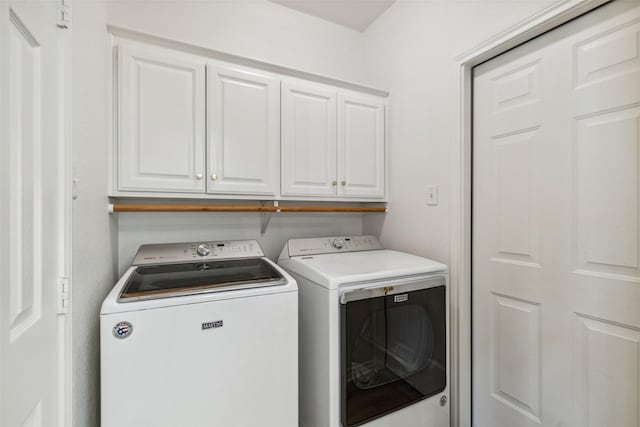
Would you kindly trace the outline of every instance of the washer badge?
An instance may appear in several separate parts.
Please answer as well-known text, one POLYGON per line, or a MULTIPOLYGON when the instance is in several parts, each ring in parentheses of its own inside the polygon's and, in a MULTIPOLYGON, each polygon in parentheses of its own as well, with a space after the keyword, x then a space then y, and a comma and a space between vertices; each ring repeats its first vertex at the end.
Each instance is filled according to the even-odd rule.
POLYGON ((127 321, 121 321, 115 325, 113 329, 113 333, 114 337, 121 339, 127 338, 131 335, 133 331, 133 327, 131 323, 127 321))

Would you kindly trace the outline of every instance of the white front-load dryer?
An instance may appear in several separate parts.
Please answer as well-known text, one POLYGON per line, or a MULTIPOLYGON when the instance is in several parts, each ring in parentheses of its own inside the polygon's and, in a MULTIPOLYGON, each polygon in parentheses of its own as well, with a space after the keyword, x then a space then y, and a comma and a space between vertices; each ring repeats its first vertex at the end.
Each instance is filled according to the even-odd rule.
POLYGON ((374 236, 333 237, 289 240, 280 255, 278 263, 295 278, 299 286, 300 404, 300 423, 302 427, 448 427, 450 422, 448 397, 449 391, 449 373, 448 278, 447 267, 440 263, 410 254, 384 249, 374 236))
POLYGON ((298 427, 298 373, 297 286, 294 279, 264 255, 256 241, 226 241, 222 242, 146 245, 140 248, 134 262, 104 301, 100 316, 101 356, 101 427, 298 427))

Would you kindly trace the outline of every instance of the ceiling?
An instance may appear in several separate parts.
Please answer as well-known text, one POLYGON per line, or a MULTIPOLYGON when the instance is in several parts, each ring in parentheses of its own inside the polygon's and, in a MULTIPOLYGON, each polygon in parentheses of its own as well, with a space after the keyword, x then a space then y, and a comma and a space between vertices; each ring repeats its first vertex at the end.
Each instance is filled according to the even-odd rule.
POLYGON ((304 13, 341 25, 360 31, 363 31, 397 0, 270 0, 273 2, 304 13))

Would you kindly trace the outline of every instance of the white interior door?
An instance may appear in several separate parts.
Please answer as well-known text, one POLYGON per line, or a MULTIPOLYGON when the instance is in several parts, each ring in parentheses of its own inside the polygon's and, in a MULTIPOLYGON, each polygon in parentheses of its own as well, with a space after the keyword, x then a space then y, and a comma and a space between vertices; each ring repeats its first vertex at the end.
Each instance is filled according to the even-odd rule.
POLYGON ((561 426, 584 427, 639 427, 640 421, 640 10, 637 2, 616 1, 480 66, 474 70, 474 108, 472 272, 473 300, 473 425, 477 427, 561 426))
POLYGON ((63 323, 58 317, 58 282, 64 267, 64 204, 60 190, 63 180, 63 115, 61 61, 65 58, 60 31, 56 26, 57 6, 55 1, 20 2, 0 2, 0 137, 0 322, 0 425, 8 427, 30 426, 57 426, 63 423, 63 347, 60 337, 64 335, 63 323))

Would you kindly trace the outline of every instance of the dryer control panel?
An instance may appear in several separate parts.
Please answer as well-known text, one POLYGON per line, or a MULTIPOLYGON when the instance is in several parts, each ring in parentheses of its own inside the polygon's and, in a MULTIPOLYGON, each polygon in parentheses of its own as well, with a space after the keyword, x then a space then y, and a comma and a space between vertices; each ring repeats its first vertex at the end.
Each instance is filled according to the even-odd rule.
POLYGON ((140 246, 132 265, 164 264, 169 263, 175 263, 229 259, 263 257, 264 253, 256 240, 242 240, 240 241, 216 241, 181 243, 159 244, 149 244, 140 246))
POLYGON ((299 256, 358 251, 379 250, 384 249, 377 238, 373 236, 336 236, 334 237, 311 238, 305 239, 292 239, 287 242, 288 254, 290 257, 299 256))

